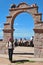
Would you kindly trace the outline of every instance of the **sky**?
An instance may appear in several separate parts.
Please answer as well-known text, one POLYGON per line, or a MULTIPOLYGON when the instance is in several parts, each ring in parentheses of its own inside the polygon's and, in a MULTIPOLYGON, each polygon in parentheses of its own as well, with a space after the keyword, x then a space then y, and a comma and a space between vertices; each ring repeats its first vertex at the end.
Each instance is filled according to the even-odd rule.
MULTIPOLYGON (((23 37, 29 38, 34 35, 34 30, 33 32, 34 24, 34 20, 32 16, 31 15, 31 14, 26 13, 28 12, 25 12, 21 13, 15 18, 14 23, 15 32, 13 36, 16 38, 21 38, 19 37, 25 38, 23 37)), ((38 6, 39 7, 38 12, 41 13, 42 13, 42 22, 43 20, 43 0, 0 0, 0 39, 3 38, 3 31, 2 31, 4 28, 4 24, 6 21, 6 16, 10 15, 9 14, 9 11, 11 4, 16 4, 17 5, 22 2, 24 2, 28 4, 29 5, 35 4, 35 2, 38 6)))

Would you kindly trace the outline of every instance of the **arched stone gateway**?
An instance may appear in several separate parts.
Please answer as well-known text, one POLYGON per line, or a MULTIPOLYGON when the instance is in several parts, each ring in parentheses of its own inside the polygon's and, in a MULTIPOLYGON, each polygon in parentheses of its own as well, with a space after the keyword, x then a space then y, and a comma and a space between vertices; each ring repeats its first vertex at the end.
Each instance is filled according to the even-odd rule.
POLYGON ((17 7, 15 4, 11 5, 11 8, 9 10, 9 16, 7 16, 7 20, 5 24, 4 25, 3 34, 4 32, 4 37, 3 42, 6 43, 7 43, 8 40, 11 36, 13 39, 13 30, 14 32, 13 26, 14 20, 19 13, 26 12, 30 13, 33 17, 34 21, 34 29, 33 29, 35 34, 34 37, 34 42, 33 40, 34 46, 34 56, 37 57, 43 57, 43 28, 42 15, 41 13, 38 13, 38 6, 35 4, 31 5, 31 6, 25 3, 20 3, 17 7))

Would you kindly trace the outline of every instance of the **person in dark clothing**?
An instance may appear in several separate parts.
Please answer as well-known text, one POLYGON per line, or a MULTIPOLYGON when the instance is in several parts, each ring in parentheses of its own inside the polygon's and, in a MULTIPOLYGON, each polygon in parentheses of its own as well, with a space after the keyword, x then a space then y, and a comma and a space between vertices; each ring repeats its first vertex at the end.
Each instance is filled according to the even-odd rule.
POLYGON ((33 47, 34 47, 33 40, 33 38, 30 42, 30 46, 33 47))
POLYGON ((15 39, 15 46, 18 46, 18 42, 17 41, 19 40, 15 39))

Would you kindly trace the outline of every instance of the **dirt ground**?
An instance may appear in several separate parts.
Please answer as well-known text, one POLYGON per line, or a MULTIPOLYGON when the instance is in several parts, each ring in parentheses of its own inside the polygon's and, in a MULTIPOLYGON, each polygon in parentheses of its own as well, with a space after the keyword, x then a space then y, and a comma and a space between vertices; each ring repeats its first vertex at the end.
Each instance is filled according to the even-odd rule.
POLYGON ((11 63, 8 59, 4 58, 0 58, 0 65, 43 65, 43 62, 23 62, 25 63, 15 62, 11 63))
POLYGON ((29 62, 31 61, 26 62, 28 61, 21 62, 20 60, 24 59, 27 60, 25 59, 33 57, 33 55, 28 55, 30 53, 34 53, 34 48, 30 47, 16 47, 14 51, 14 53, 21 53, 19 54, 23 53, 27 53, 27 55, 16 55, 17 54, 13 55, 13 63, 10 62, 6 54, 5 57, 3 54, 2 58, 0 55, 0 65, 43 65, 43 62, 31 62, 33 61, 29 62), (3 56, 4 56, 4 57, 3 58, 3 56))

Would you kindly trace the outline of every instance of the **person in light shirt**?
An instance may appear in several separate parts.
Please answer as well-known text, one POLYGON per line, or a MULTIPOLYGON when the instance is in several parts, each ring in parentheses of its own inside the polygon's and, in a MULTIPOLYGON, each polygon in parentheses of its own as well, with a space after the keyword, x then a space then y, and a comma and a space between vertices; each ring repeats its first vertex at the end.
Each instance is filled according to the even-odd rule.
POLYGON ((33 41, 34 37, 33 35, 30 40, 30 46, 34 47, 33 41))
POLYGON ((8 49, 8 53, 9 59, 12 63, 12 56, 14 48, 14 46, 12 38, 10 38, 6 46, 8 49))

